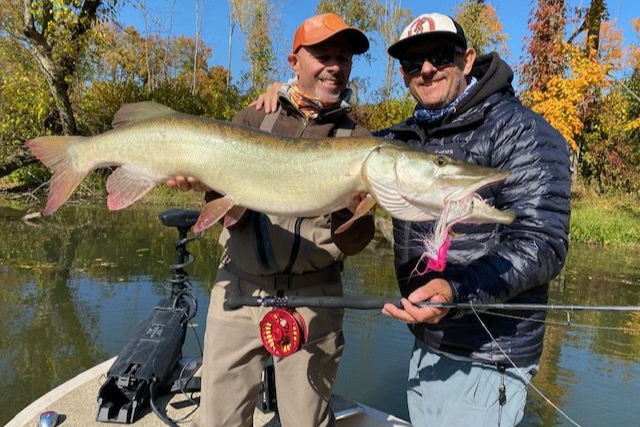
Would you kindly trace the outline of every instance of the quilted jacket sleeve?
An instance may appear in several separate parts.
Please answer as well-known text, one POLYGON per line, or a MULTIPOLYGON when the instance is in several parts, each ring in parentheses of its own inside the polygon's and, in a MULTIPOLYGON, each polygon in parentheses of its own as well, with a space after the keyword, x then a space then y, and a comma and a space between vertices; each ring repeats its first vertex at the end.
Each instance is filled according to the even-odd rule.
POLYGON ((488 303, 509 300, 524 292, 542 284, 546 284, 560 272, 567 254, 570 211, 570 194, 571 178, 568 145, 564 138, 541 117, 522 106, 514 98, 506 108, 500 108, 495 122, 489 166, 508 169, 511 173, 496 196, 495 205, 498 209, 513 209, 517 214, 517 218, 511 225, 498 227, 495 246, 486 254, 473 261, 465 267, 452 271, 450 282, 454 289, 456 300, 488 303))

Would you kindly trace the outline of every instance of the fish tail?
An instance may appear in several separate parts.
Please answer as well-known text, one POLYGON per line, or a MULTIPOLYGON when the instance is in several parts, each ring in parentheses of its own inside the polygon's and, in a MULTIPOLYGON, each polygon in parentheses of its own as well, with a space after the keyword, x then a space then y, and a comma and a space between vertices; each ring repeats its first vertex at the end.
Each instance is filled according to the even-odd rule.
POLYGON ((47 203, 42 213, 44 216, 49 215, 56 211, 70 196, 83 179, 85 178, 89 171, 78 170, 73 161, 69 153, 69 147, 74 143, 85 138, 74 136, 47 136, 29 140, 25 144, 34 156, 49 168, 52 174, 47 203))

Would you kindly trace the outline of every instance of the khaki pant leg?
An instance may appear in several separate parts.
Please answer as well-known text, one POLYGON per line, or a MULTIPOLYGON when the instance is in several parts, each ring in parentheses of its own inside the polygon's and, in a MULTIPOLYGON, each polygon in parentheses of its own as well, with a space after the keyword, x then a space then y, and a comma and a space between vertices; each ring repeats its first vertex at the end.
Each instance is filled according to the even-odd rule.
POLYGON ((201 427, 252 427, 253 414, 260 386, 261 373, 268 356, 260 340, 258 325, 264 309, 247 307, 232 311, 223 311, 224 298, 231 293, 250 296, 257 288, 242 282, 235 276, 224 269, 220 269, 212 293, 205 334, 205 345, 203 359, 201 401, 195 424, 201 427))
MULTIPOLYGON (((274 358, 278 411, 283 427, 327 427, 335 425, 334 417, 330 409, 330 398, 339 363, 344 347, 344 339, 342 328, 344 309, 321 309, 299 308, 298 312, 303 316, 310 335, 301 350, 285 358, 274 358)), ((342 283, 333 283, 287 292, 287 295, 316 296, 342 296, 342 283)))

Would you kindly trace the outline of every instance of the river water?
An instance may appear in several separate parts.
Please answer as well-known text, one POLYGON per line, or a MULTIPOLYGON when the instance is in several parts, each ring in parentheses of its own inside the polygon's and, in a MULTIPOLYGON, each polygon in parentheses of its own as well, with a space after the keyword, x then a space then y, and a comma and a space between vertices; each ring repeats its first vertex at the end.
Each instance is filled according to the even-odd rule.
MULTIPOLYGON (((89 368, 117 354, 128 341, 134 328, 144 320, 157 302, 168 295, 169 265, 174 262, 177 231, 159 224, 160 207, 133 207, 121 212, 108 212, 104 206, 66 206, 47 220, 19 221, 22 212, 0 207, 0 402, 0 426, 42 394, 89 368)), ((541 368, 533 383, 543 396, 530 388, 526 414, 521 426, 640 426, 640 313, 602 312, 550 313, 541 368), (566 419, 547 400, 567 414, 576 424, 566 419)), ((405 325, 373 311, 347 310, 345 320, 347 345, 335 388, 337 393, 404 418, 408 418, 404 393, 408 359, 413 340, 405 325)), ((551 284, 550 303, 593 305, 640 305, 640 251, 574 245, 562 274, 551 284)), ((348 260, 344 271, 345 294, 396 298, 397 294, 390 245, 383 239, 375 240, 364 252, 348 260)), ((216 245, 217 230, 209 230, 188 246, 196 261, 187 267, 200 307, 183 349, 184 356, 199 357, 210 286, 221 249, 216 245)))

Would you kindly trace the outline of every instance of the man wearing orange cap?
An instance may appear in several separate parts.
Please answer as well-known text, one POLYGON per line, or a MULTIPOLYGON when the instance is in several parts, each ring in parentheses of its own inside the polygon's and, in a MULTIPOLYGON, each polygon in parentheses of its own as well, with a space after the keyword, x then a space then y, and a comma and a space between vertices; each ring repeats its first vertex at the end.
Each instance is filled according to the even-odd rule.
MULTIPOLYGON (((415 18, 388 49, 388 54, 399 60, 404 83, 417 102, 411 118, 374 134, 423 150, 486 166, 511 170, 511 175, 504 182, 479 192, 483 198, 500 210, 513 209, 518 215, 512 225, 457 225, 453 230, 458 236, 452 243, 444 270, 415 274, 415 270, 424 271, 424 247, 413 243, 433 233, 434 222, 413 222, 394 220, 394 244, 396 273, 403 298, 403 310, 386 303, 383 312, 408 324, 416 339, 409 367, 407 399, 412 425, 416 427, 446 427, 513 426, 522 421, 529 382, 538 369, 544 338, 544 311, 522 311, 515 316, 497 311, 453 310, 413 305, 422 301, 436 302, 546 304, 549 283, 562 269, 568 250, 570 179, 568 146, 564 138, 541 117, 522 105, 514 95, 512 69, 495 53, 479 56, 467 43, 463 28, 450 16, 429 12, 415 18)), ((272 85, 265 95, 258 99, 257 106, 269 111, 276 106, 272 85)))
MULTIPOLYGON (((335 235, 333 231, 353 215, 347 209, 330 215, 308 218, 285 217, 248 212, 235 225, 223 230, 220 240, 224 250, 212 294, 206 327, 201 402, 196 424, 201 427, 252 427, 252 419, 261 381, 261 373, 269 355, 260 338, 260 322, 270 310, 266 308, 246 307, 236 310, 226 310, 225 301, 228 295, 259 297, 295 295, 308 296, 342 296, 341 268, 344 257, 360 252, 371 240, 375 230, 372 216, 363 217, 345 232, 335 235)), ((324 14, 307 19, 296 31, 288 61, 297 79, 281 88, 279 95, 281 107, 271 115, 250 107, 238 113, 232 122, 284 136, 315 138, 370 135, 348 117, 350 91, 347 87, 354 55, 364 53, 369 47, 368 39, 360 30, 348 27, 336 14, 324 14)), ((330 408, 331 391, 344 345, 342 329, 343 309, 300 308, 296 316, 309 326, 302 348, 287 357, 274 357, 278 410, 283 427, 322 427, 335 425, 335 418, 330 408)), ((188 177, 177 177, 168 184, 183 190, 202 190, 202 184, 188 177)))

